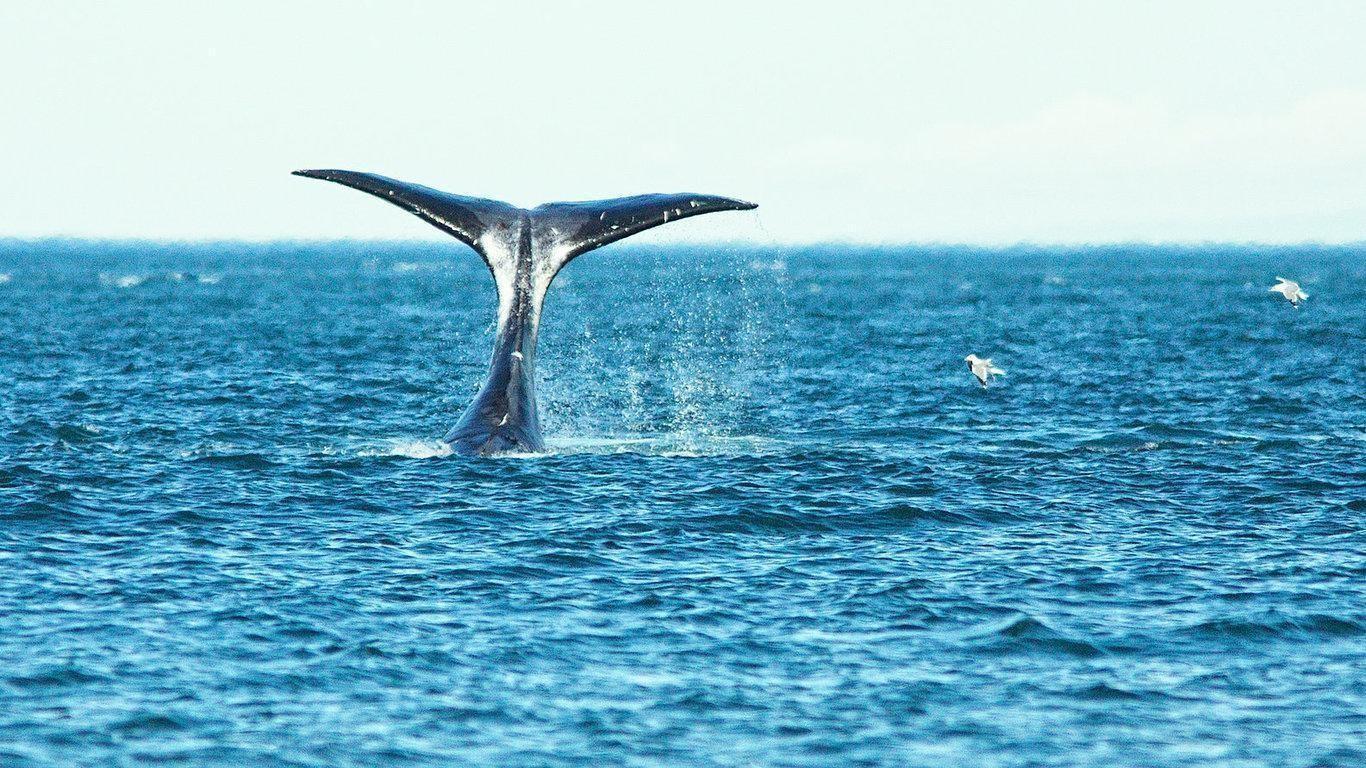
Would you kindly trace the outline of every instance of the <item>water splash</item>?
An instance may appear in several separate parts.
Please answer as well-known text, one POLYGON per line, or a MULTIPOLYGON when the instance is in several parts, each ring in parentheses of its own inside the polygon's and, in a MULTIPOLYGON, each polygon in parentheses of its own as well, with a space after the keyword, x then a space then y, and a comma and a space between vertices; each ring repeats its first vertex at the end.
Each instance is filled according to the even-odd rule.
POLYGON ((357 455, 365 457, 376 457, 380 456, 397 457, 416 459, 426 459, 453 456, 453 449, 449 444, 442 441, 417 439, 400 439, 378 446, 365 447, 357 450, 357 455))
POLYGON ((764 260, 760 269, 753 269, 744 255, 701 249, 668 256, 648 251, 631 255, 631 280, 604 280, 586 264, 550 294, 540 350, 538 388, 547 436, 565 438, 636 438, 662 435, 689 436, 696 442, 756 429, 750 403, 763 399, 767 373, 775 364, 766 358, 769 341, 785 321, 783 284, 788 278, 784 259, 764 260), (574 321, 591 311, 599 318, 596 323, 574 321), (601 306, 620 308, 606 314, 601 306))

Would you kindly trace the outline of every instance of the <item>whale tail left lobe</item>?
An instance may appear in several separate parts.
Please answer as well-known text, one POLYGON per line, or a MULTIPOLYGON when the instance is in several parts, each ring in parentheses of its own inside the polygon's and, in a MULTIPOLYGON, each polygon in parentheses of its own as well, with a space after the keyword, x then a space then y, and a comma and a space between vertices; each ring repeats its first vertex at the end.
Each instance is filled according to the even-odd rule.
POLYGON ((365 192, 406 210, 471 247, 480 255, 498 281, 501 271, 515 269, 515 263, 506 252, 501 234, 514 227, 524 216, 525 211, 500 201, 451 194, 420 185, 404 182, 375 174, 330 169, 326 170, 296 170, 294 175, 331 181, 365 192))

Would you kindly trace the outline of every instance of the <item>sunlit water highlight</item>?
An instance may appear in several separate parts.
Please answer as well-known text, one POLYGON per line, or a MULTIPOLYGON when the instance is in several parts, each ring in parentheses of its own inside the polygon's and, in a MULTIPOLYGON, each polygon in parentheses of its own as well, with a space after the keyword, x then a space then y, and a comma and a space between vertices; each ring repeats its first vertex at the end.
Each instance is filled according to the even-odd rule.
POLYGON ((1366 252, 1359 249, 1097 249, 609 248, 576 262, 551 289, 538 359, 549 454, 475 461, 452 456, 439 439, 480 383, 491 344, 492 286, 478 259, 451 244, 181 245, 0 242, 0 695, 0 765, 179 763, 222 765, 1209 765, 1361 766, 1366 718, 1366 389, 1366 252), (961 361, 969 352, 992 357, 1009 375, 982 390, 961 361), (1277 273, 1298 279, 1313 297, 1298 311, 1265 290, 1277 273))

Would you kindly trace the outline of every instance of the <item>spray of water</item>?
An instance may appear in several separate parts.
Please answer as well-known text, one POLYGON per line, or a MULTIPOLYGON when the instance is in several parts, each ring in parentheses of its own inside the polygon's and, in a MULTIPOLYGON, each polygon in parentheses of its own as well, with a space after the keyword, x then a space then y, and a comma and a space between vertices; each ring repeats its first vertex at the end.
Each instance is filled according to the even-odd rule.
POLYGON ((782 332, 785 315, 786 274, 781 262, 766 254, 715 248, 679 248, 622 254, 608 269, 584 269, 552 291, 542 336, 538 389, 546 432, 553 446, 609 443, 632 451, 645 447, 666 452, 708 453, 758 431, 764 417, 753 404, 766 401, 774 369, 784 364, 769 355, 775 331, 782 332), (620 279, 624 261, 631 279, 620 279), (618 279, 602 279, 609 270, 618 279))

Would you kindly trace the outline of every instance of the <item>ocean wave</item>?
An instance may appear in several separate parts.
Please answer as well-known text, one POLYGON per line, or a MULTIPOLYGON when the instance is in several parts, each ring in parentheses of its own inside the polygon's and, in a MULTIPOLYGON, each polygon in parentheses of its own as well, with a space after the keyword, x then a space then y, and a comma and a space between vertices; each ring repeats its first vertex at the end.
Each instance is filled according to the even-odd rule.
POLYGON ((262 470, 280 466, 280 461, 257 450, 247 449, 227 443, 215 443, 180 452, 181 457, 193 463, 232 469, 251 470, 262 470))
POLYGON ((1040 620, 1025 614, 1021 614, 971 631, 964 636, 978 648, 999 653, 1041 653, 1091 659, 1105 654, 1099 646, 1053 629, 1040 620))
POLYGON ((85 424, 60 424, 55 427, 53 431, 56 438, 64 443, 81 444, 92 442, 100 436, 101 430, 96 426, 85 424))
POLYGON ((1227 638, 1252 641, 1287 640, 1305 642, 1360 637, 1366 630, 1361 620, 1324 614, 1306 614, 1302 615, 1274 615, 1261 618, 1226 618, 1206 620, 1184 628, 1180 632, 1188 637, 1205 638, 1227 638))
POLYGON ((95 672, 82 667, 68 664, 51 664, 17 674, 13 674, 5 678, 6 683, 19 689, 43 689, 72 687, 104 682, 112 679, 107 675, 95 672))
POLYGON ((1072 695, 1079 699, 1104 703, 1111 702, 1131 702, 1148 701, 1171 698, 1170 694, 1157 690, 1133 690, 1128 688, 1103 682, 1100 682, 1075 690, 1072 695))

